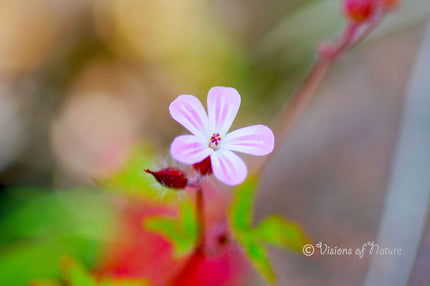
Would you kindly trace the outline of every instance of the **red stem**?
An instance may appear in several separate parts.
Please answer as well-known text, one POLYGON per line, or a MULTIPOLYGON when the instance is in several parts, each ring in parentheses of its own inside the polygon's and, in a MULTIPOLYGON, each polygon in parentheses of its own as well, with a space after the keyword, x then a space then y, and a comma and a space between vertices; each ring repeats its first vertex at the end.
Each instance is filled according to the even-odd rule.
POLYGON ((206 228, 205 225, 204 212, 203 203, 204 205, 203 198, 203 191, 200 180, 199 181, 199 185, 196 196, 196 209, 199 231, 199 238, 197 248, 202 248, 200 249, 204 250, 205 242, 205 232, 206 228))
POLYGON ((340 39, 340 43, 338 44, 334 53, 332 57, 333 62, 335 60, 345 51, 348 46, 350 46, 354 39, 356 35, 357 31, 360 25, 354 22, 349 22, 346 27, 343 34, 340 39))
POLYGON ((320 56, 313 66, 302 84, 295 92, 292 97, 287 103, 273 125, 274 134, 277 134, 276 145, 272 153, 268 156, 260 163, 257 161, 253 162, 255 167, 252 173, 257 174, 263 172, 270 161, 275 155, 284 141, 288 136, 299 118, 305 111, 333 63, 342 53, 350 49, 369 35, 378 25, 381 21, 383 17, 381 16, 370 25, 356 38, 360 25, 354 22, 348 23, 338 42, 334 48, 333 54, 329 57, 320 56))
POLYGON ((385 15, 385 12, 377 17, 359 34, 357 38, 354 39, 346 49, 347 50, 358 44, 370 35, 376 27, 380 24, 383 19, 385 15))
POLYGON ((274 134, 277 134, 275 149, 273 151, 270 155, 266 156, 260 165, 256 162, 256 164, 250 164, 256 166, 254 173, 257 174, 263 172, 266 166, 275 155, 286 138, 287 138, 297 121, 306 109, 328 71, 331 66, 332 61, 323 58, 319 58, 312 67, 308 75, 300 87, 296 91, 284 107, 272 127, 274 134))
POLYGON ((206 226, 204 217, 204 208, 203 191, 200 174, 197 182, 196 203, 196 209, 198 229, 198 236, 199 234, 197 245, 194 251, 186 260, 183 265, 180 269, 165 285, 169 286, 188 285, 187 281, 198 268, 205 255, 205 248, 206 238, 205 234, 206 230, 206 226))

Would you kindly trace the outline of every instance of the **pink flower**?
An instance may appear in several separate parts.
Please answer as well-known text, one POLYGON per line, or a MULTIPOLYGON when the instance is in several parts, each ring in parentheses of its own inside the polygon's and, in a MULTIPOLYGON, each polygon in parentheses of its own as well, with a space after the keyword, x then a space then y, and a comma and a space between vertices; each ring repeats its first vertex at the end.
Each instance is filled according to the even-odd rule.
POLYGON ((210 156, 211 165, 213 173, 218 180, 229 185, 238 185, 244 181, 248 173, 246 164, 233 151, 259 156, 263 156, 271 153, 274 147, 274 134, 266 125, 254 125, 239 129, 229 133, 228 132, 239 109, 241 99, 239 94, 234 88, 220 87, 214 87, 209 91, 207 101, 208 115, 198 99, 192 95, 181 95, 170 104, 169 110, 172 117, 192 133, 191 135, 181 135, 175 138, 170 147, 170 152, 173 158, 181 163, 190 165, 198 163, 210 156))

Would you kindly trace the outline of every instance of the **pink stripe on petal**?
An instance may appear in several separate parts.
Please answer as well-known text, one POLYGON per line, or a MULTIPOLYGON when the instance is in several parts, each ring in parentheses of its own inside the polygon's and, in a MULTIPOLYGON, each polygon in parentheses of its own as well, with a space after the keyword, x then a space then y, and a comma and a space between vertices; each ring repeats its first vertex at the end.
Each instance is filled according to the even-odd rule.
POLYGON ((235 154, 228 150, 223 150, 221 149, 211 153, 211 163, 214 176, 220 181, 228 185, 238 185, 244 182, 246 178, 248 172, 247 167, 243 160, 235 154))
POLYGON ((200 138, 194 135, 182 135, 176 137, 173 141, 170 147, 170 151, 172 158, 184 164, 188 164, 189 165, 197 163, 201 161, 211 154, 214 151, 208 147, 200 138))
POLYGON ((221 136, 227 133, 231 126, 237 114, 238 110, 240 106, 241 99, 239 94, 236 89, 232 88, 224 87, 214 87, 209 91, 207 100, 208 114, 209 121, 211 132, 216 132, 221 134, 221 136))
POLYGON ((243 153, 249 154, 257 156, 263 156, 268 154, 272 152, 274 147, 275 138, 273 133, 270 128, 264 125, 254 125, 248 127, 242 128, 234 131, 226 135, 223 139, 222 148, 243 153))
POLYGON ((225 114, 224 110, 226 109, 222 109, 223 105, 222 98, 221 96, 217 96, 216 98, 215 96, 215 114, 219 116, 214 116, 215 124, 215 126, 219 126, 220 124, 220 118, 221 118, 226 115, 225 114))
POLYGON ((197 136, 204 138, 208 137, 209 133, 208 128, 208 117, 201 103, 195 96, 189 95, 181 95, 172 102, 169 107, 169 110, 172 117, 175 120, 183 126, 192 133, 197 136))

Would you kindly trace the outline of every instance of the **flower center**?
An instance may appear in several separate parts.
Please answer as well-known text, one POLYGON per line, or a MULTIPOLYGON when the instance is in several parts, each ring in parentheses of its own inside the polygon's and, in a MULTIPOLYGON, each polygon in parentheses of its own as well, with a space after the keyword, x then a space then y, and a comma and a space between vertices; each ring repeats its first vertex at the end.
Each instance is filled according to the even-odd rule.
POLYGON ((209 146, 211 149, 216 150, 219 148, 219 142, 221 141, 221 137, 219 133, 213 133, 213 134, 210 139, 209 146))

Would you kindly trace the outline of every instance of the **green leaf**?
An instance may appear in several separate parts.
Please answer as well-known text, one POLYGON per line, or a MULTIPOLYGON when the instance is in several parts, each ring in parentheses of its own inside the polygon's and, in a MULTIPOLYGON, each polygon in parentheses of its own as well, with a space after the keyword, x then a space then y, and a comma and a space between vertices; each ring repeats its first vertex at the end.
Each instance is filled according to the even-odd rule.
POLYGON ((0 219, 0 229, 2 233, 0 237, 0 285, 26 285, 38 278, 54 279, 61 277, 60 259, 64 254, 68 254, 80 260, 84 261, 86 265, 93 265, 98 256, 100 248, 110 232, 113 216, 110 201, 104 194, 89 190, 82 191, 74 190, 51 193, 31 188, 27 189, 9 189, 11 196, 10 211, 0 219), (28 193, 32 194, 31 199, 28 198, 28 193))
POLYGON ((258 226, 254 229, 254 233, 256 238, 263 242, 276 247, 286 250, 291 250, 301 252, 304 245, 310 242, 298 225, 290 222, 284 219, 282 216, 273 216, 267 217, 260 222, 258 226))
POLYGON ((273 283, 276 281, 276 274, 275 274, 268 258, 267 251, 261 242, 259 242, 256 235, 252 230, 252 223, 253 199, 258 181, 257 177, 249 177, 245 182, 236 189, 232 204, 230 205, 229 216, 232 228, 238 242, 243 247, 246 254, 255 268, 268 282, 273 283))
MULTIPOLYGON (((74 258, 70 257, 61 258, 61 263, 63 275, 63 281, 69 286, 97 286, 95 285, 104 286, 147 286, 149 285, 146 281, 142 279, 120 278, 116 279, 108 278, 102 278, 102 280, 97 282, 95 278, 78 262, 74 258)), ((46 280, 38 279, 40 280, 35 280, 30 283, 30 286, 58 286, 62 285, 58 281, 52 280, 46 280)))
POLYGON ((250 229, 252 225, 253 198, 256 188, 258 181, 257 177, 250 177, 236 189, 232 204, 231 203, 229 214, 232 227, 236 231, 245 230, 245 231, 250 229))
POLYGON ((272 267, 265 247, 250 236, 245 239, 243 238, 239 241, 243 247, 246 254, 257 271, 262 274, 267 281, 272 284, 276 282, 276 275, 272 267))
POLYGON ((64 277, 68 285, 75 286, 95 286, 97 285, 95 279, 88 273, 84 267, 77 262, 71 258, 64 258, 62 261, 62 265, 64 273, 64 277))
POLYGON ((0 254, 0 285, 28 285, 30 281, 38 278, 59 277, 60 275, 60 268, 58 262, 62 251, 64 251, 63 247, 53 243, 39 243, 37 244, 24 242, 10 247, 10 248, 2 250, 0 254))
POLYGON ((59 282, 51 280, 34 280, 28 285, 31 286, 60 286, 61 284, 59 282))
POLYGON ((193 203, 190 202, 181 204, 180 213, 180 222, 183 223, 183 230, 185 235, 190 236, 196 239, 197 239, 197 218, 195 212, 195 206, 193 203))
MULTIPOLYGON (((107 197, 101 193, 90 190, 75 190, 63 192, 40 193, 38 197, 33 199, 18 203, 5 217, 0 220, 0 228, 4 232, 0 239, 0 244, 8 244, 9 242, 23 238, 53 238, 66 239, 80 237, 78 238, 93 240, 99 240, 105 237, 109 230, 109 226, 113 218, 111 210, 109 208, 109 201, 107 197)), ((10 192, 24 196, 26 191, 38 192, 31 189, 25 191, 11 189, 10 192)))
POLYGON ((162 216, 155 216, 144 219, 144 227, 148 230, 159 234, 172 243, 174 250, 174 257, 179 258, 189 254, 194 248, 196 244, 198 235, 197 228, 196 216, 193 203, 189 201, 186 201, 181 204, 178 219, 162 216))
POLYGON ((153 216, 155 217, 150 217, 146 219, 145 218, 144 224, 145 228, 150 231, 153 232, 157 233, 161 235, 169 240, 173 239, 177 234, 178 230, 177 229, 177 222, 174 218, 161 217, 153 216))
POLYGON ((254 229, 252 214, 255 194, 258 181, 257 177, 250 177, 241 185, 236 190, 229 212, 230 223, 234 234, 238 242, 243 248, 247 256, 257 271, 270 283, 276 283, 276 277, 267 254, 267 250, 264 245, 267 244, 284 249, 289 250, 301 251, 302 247, 309 241, 300 229, 298 225, 287 221, 279 216, 271 216, 264 219, 254 229))

